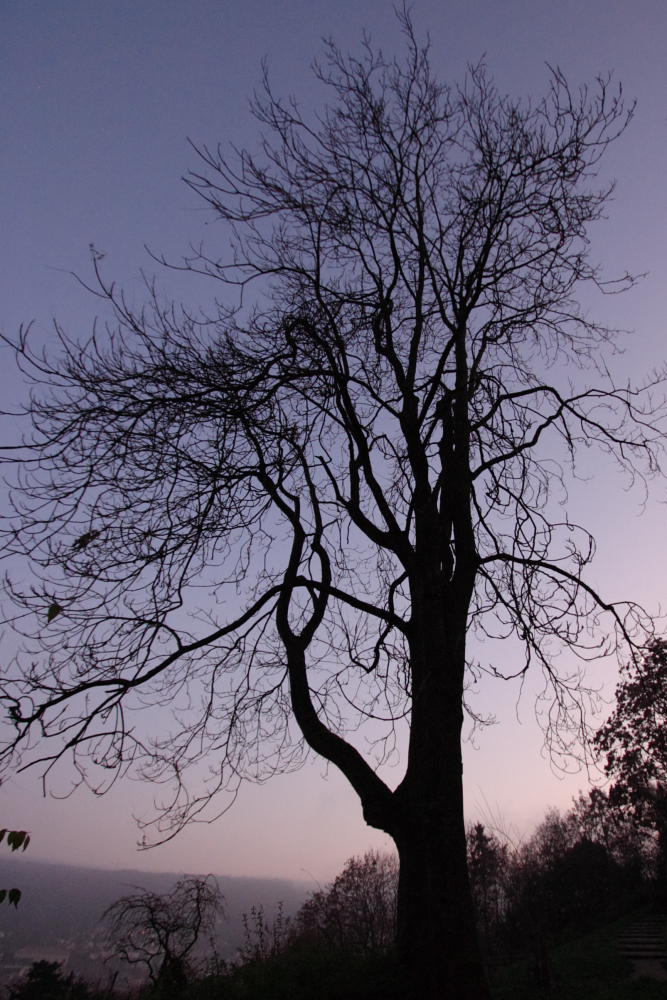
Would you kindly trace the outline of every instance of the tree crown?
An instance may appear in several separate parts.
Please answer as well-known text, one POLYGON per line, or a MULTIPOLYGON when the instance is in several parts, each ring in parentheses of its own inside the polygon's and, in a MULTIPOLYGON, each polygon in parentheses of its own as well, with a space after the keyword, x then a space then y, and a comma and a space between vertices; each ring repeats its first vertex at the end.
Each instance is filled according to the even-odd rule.
POLYGON ((17 728, 10 746, 48 769, 65 754, 98 791, 131 764, 172 790, 162 804, 175 828, 201 813, 217 790, 299 765, 304 744, 339 765, 367 805, 387 798, 374 766, 396 747, 396 725, 414 721, 440 663, 455 719, 467 671, 480 669, 465 647, 465 634, 519 639, 525 655, 505 673, 521 674, 537 661, 555 698, 547 726, 567 739, 581 726, 581 677, 558 671, 556 652, 564 646, 585 658, 601 651, 600 618, 606 614, 618 641, 632 642, 649 624, 635 606, 607 603, 583 577, 595 543, 559 506, 580 447, 597 446, 633 478, 658 470, 659 414, 649 391, 616 384, 603 363, 614 332, 592 322, 576 301, 583 284, 615 290, 633 279, 607 286, 589 259, 588 226, 601 218, 611 188, 597 182, 597 163, 631 115, 608 80, 574 92, 557 69, 541 102, 517 101, 498 94, 483 64, 472 68, 459 88, 438 83, 407 17, 405 60, 388 62, 367 43, 360 57, 346 57, 330 42, 316 72, 334 100, 313 122, 266 87, 254 110, 265 134, 259 156, 204 147, 189 183, 229 227, 234 248, 228 261, 201 254, 183 264, 241 291, 240 303, 205 316, 162 304, 155 287, 144 310, 134 310, 94 261, 97 289, 114 318, 81 344, 57 327, 59 354, 32 350, 26 335, 15 344, 19 363, 35 386, 25 413, 32 427, 17 452, 19 472, 5 534, 6 552, 27 557, 39 582, 11 588, 25 645, 3 683, 3 697, 17 728), (147 704, 172 706, 175 721, 168 730, 145 736, 135 710, 147 704), (369 764, 349 734, 369 721, 384 725, 369 764), (191 766, 199 776, 207 765, 199 790, 188 790, 183 777, 191 766), (48 738, 33 752, 32 733, 48 738))

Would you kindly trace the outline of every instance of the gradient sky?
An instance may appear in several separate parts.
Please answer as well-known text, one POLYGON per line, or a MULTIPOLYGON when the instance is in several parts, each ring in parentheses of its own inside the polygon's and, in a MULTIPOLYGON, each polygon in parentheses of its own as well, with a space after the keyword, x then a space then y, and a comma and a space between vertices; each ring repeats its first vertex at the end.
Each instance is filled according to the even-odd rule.
MULTIPOLYGON (((106 273, 139 297, 141 269, 155 270, 144 245, 174 260, 202 238, 213 249, 221 231, 180 179, 197 161, 187 142, 253 144, 256 132, 247 101, 260 78, 260 61, 267 56, 276 92, 294 94, 307 105, 315 93, 309 68, 324 36, 332 34, 345 49, 355 48, 365 28, 388 54, 401 49, 400 33, 388 0, 31 0, 2 0, 0 7, 1 153, 0 194, 0 327, 9 336, 28 320, 47 338, 53 315, 73 334, 87 334, 96 307, 67 272, 89 273, 91 241, 105 256, 106 273)), ((467 64, 485 57, 501 91, 541 96, 547 84, 546 64, 559 65, 574 86, 610 70, 639 105, 630 130, 610 151, 602 170, 619 181, 609 221, 594 228, 593 253, 613 273, 627 269, 649 275, 628 295, 590 304, 598 319, 635 330, 616 371, 637 378, 667 356, 664 332, 667 245, 667 4, 662 0, 414 0, 413 13, 418 32, 431 31, 433 64, 444 80, 460 80, 467 64)), ((32 829, 30 856, 82 864, 330 879, 350 855, 388 842, 363 824, 354 795, 337 775, 315 760, 300 773, 243 790, 234 808, 214 825, 191 828, 170 844, 138 855, 132 812, 142 812, 150 789, 135 783, 122 784, 102 800, 82 791, 66 801, 43 797, 36 779, 24 776, 0 788, 0 824, 32 829)), ((550 804, 565 807, 586 776, 557 777, 542 752, 529 683, 518 705, 516 688, 495 686, 478 703, 501 720, 465 749, 468 816, 492 817, 525 832, 550 804)), ((624 493, 612 472, 596 465, 588 482, 571 494, 573 512, 596 530, 600 549, 592 577, 612 599, 635 597, 655 613, 666 600, 665 483, 658 485, 641 518, 641 495, 624 493)), ((165 294, 192 302, 212 294, 210 288, 170 273, 161 279, 165 294)), ((5 399, 21 398, 21 388, 3 357, 0 386, 5 399)), ((615 680, 610 666, 592 673, 610 697, 615 680)))

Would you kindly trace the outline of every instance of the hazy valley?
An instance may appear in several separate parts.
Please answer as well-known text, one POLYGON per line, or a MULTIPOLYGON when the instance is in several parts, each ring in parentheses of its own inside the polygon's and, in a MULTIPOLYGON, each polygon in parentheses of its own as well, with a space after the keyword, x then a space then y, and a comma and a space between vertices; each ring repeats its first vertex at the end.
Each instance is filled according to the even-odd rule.
MULTIPOLYGON (((107 870, 53 864, 21 858, 2 858, 0 862, 0 886, 8 888, 18 886, 23 893, 17 909, 5 905, 0 908, 0 981, 6 981, 36 960, 58 961, 94 982, 105 982, 108 978, 105 934, 100 920, 106 908, 122 896, 134 893, 139 888, 161 894, 170 891, 181 873, 158 873, 128 869, 107 870)), ((243 913, 249 913, 252 907, 263 907, 270 920, 281 902, 287 914, 295 912, 313 886, 285 880, 222 876, 218 879, 225 901, 225 918, 218 923, 215 946, 218 956, 228 960, 233 959, 243 941, 243 913)), ((209 942, 202 942, 210 955, 209 942)))

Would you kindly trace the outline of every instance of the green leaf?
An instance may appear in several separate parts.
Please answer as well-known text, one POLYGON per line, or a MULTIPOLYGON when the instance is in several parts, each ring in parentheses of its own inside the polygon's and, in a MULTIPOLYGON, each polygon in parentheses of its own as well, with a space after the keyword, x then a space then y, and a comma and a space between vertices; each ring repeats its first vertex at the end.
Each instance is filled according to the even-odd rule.
POLYGON ((10 831, 7 835, 7 841, 8 845, 12 851, 19 850, 22 846, 24 850, 27 846, 26 840, 29 842, 29 836, 27 831, 10 831))
POLYGON ((101 532, 94 530, 93 531, 89 531, 80 536, 73 544, 73 548, 77 551, 83 550, 87 545, 98 537, 101 532))
POLYGON ((21 892, 18 888, 13 888, 9 890, 9 904, 12 905, 16 908, 18 907, 18 903, 21 897, 21 892))
POLYGON ((47 623, 52 622, 64 609, 56 601, 49 606, 47 614, 47 623))

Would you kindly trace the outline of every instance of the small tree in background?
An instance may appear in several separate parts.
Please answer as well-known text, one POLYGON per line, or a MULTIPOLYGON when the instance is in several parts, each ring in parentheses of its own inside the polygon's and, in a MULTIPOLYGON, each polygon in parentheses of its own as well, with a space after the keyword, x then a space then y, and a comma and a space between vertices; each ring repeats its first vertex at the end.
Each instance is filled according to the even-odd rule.
POLYGON ((487 831, 482 823, 476 823, 467 833, 468 854, 468 868, 475 911, 484 955, 488 959, 494 951, 497 944, 497 937, 504 917, 507 904, 507 880, 511 857, 510 844, 502 842, 496 834, 487 831))
POLYGON ((7 993, 7 1000, 94 1000, 95 996, 84 982, 74 977, 73 973, 65 974, 62 970, 60 964, 46 961, 37 961, 29 968, 25 977, 18 983, 9 987, 7 993))
POLYGON ((586 796, 581 792, 574 802, 569 815, 571 824, 579 831, 579 836, 603 845, 623 874, 625 889, 621 895, 626 901, 635 899, 642 891, 653 865, 655 851, 650 831, 637 822, 630 812, 600 788, 592 788, 586 796))
POLYGON ((249 913, 244 913, 242 919, 244 930, 244 943, 238 952, 242 964, 266 962, 282 954, 288 947, 292 938, 292 922, 290 917, 285 914, 283 904, 279 901, 274 918, 267 917, 264 906, 252 906, 249 913))
POLYGON ((362 857, 352 857, 347 861, 343 870, 325 889, 313 894, 300 909, 296 919, 297 932, 320 937, 332 948, 364 955, 375 953, 393 945, 395 939, 396 905, 398 882, 398 861, 395 855, 381 854, 376 851, 369 851, 362 857))
POLYGON ((179 880, 171 893, 161 895, 144 890, 120 899, 106 910, 103 918, 106 922, 115 956, 130 964, 145 966, 148 976, 161 997, 178 996, 187 982, 187 974, 193 951, 203 933, 213 931, 217 917, 222 910, 223 898, 215 878, 209 875, 205 878, 190 877, 179 880))

